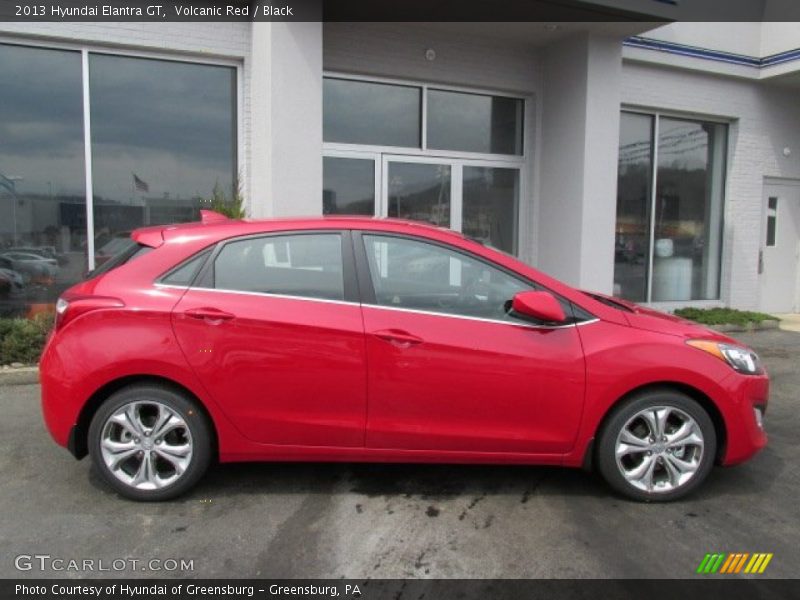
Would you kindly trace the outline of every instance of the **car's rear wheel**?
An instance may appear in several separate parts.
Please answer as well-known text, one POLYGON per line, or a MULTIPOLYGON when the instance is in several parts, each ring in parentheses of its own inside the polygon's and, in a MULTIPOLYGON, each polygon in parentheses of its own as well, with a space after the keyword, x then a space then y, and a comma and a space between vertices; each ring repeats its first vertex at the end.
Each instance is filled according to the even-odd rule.
POLYGON ((597 454, 598 467, 605 480, 617 491, 633 499, 648 501, 668 501, 680 498, 697 488, 707 476, 713 466, 716 449, 716 433, 709 415, 697 402, 685 394, 669 389, 647 390, 628 399, 615 409, 603 427, 598 441, 597 454))
POLYGON ((89 431, 89 451, 93 464, 102 477, 111 487, 124 496, 134 500, 153 501, 173 498, 183 493, 196 484, 206 471, 211 459, 211 430, 205 415, 190 398, 165 386, 146 384, 126 387, 113 394, 100 407, 92 419, 89 431))

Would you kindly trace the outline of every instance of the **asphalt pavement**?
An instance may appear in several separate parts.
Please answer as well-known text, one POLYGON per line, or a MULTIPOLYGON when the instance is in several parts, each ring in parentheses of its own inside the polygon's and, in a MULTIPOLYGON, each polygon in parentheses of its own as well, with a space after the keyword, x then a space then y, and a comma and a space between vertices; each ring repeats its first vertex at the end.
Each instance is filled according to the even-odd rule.
POLYGON ((772 376, 772 395, 766 422, 771 444, 753 460, 735 468, 715 468, 704 486, 689 499, 669 504, 640 504, 617 497, 597 477, 578 470, 534 467, 318 464, 248 464, 215 466, 192 493, 173 502, 154 504, 131 503, 108 490, 91 470, 88 460, 78 462, 51 441, 41 421, 38 385, 1 386, 0 392, 0 577, 161 576, 315 578, 386 578, 691 577, 707 552, 769 552, 775 554, 763 577, 796 577, 800 569, 800 450, 798 444, 800 428, 800 333, 774 330, 739 336, 759 350, 772 376))

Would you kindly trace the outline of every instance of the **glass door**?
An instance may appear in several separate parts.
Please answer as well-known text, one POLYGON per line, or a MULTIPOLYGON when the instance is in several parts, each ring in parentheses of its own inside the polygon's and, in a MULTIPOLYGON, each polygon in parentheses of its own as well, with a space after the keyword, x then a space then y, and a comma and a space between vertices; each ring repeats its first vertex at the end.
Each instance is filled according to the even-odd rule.
POLYGON ((460 206, 453 206, 454 200, 460 205, 460 194, 456 187, 453 162, 445 159, 387 155, 383 155, 382 178, 383 186, 381 216, 429 222, 435 225, 460 230, 460 206))

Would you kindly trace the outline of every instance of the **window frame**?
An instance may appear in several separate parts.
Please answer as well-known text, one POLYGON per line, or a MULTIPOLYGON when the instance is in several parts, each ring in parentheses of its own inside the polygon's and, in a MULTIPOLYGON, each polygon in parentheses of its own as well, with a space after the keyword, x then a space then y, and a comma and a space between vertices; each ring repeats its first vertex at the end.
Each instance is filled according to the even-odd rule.
POLYGON ((322 75, 323 79, 329 78, 408 87, 417 87, 421 89, 422 108, 421 112, 420 135, 421 143, 420 147, 412 147, 381 145, 370 145, 351 143, 323 141, 323 157, 329 151, 358 151, 364 153, 438 157, 472 160, 485 160, 508 163, 524 170, 532 155, 531 146, 530 124, 535 122, 533 95, 497 90, 435 83, 424 81, 361 75, 325 70, 322 75), (477 95, 510 98, 523 101, 522 118, 522 153, 517 155, 470 152, 427 148, 427 98, 429 89, 477 95))
POLYGON ((725 294, 723 290, 727 290, 727 272, 723 267, 723 259, 728 251, 725 231, 726 213, 728 201, 728 179, 732 156, 732 141, 735 137, 733 131, 735 119, 725 117, 622 104, 620 108, 620 114, 627 113, 649 116, 653 118, 650 161, 650 186, 648 235, 649 239, 646 278, 646 297, 642 304, 658 307, 672 308, 677 305, 683 306, 688 303, 694 306, 715 306, 724 300, 725 294), (719 227, 720 243, 718 273, 718 297, 711 299, 695 299, 681 302, 652 300, 653 274, 655 251, 655 212, 657 201, 658 167, 658 148, 661 118, 677 119, 700 124, 707 123, 725 126, 725 145, 722 158, 722 196, 719 227))
POLYGON ((538 329, 558 329, 591 323, 599 319, 583 308, 538 282, 493 261, 462 248, 437 240, 417 235, 373 229, 353 229, 352 238, 358 287, 361 293, 361 304, 381 309, 428 315, 446 318, 465 319, 514 326, 520 326, 538 329), (377 302, 369 264, 364 236, 373 236, 400 239, 439 247, 445 250, 483 264, 525 284, 530 286, 536 291, 544 291, 553 295, 564 307, 569 322, 553 325, 536 323, 513 316, 508 320, 493 319, 447 312, 438 312, 412 308, 386 306, 377 302))
MULTIPOLYGON (((90 79, 89 58, 91 54, 147 59, 200 65, 229 67, 235 69, 236 82, 234 87, 236 96, 233 105, 235 112, 234 132, 236 137, 234 163, 235 173, 246 174, 243 115, 244 111, 244 65, 242 59, 226 58, 196 54, 189 52, 175 52, 119 47, 93 43, 29 39, 0 34, 0 44, 14 46, 78 52, 81 57, 81 77, 83 112, 84 177, 87 242, 86 246, 88 271, 92 271, 96 268, 94 241, 95 234, 94 221, 92 166, 92 156, 90 79)), ((242 192, 247 195, 246 177, 241 177, 242 192)))
POLYGON ((202 267, 195 276, 193 283, 187 288, 222 293, 303 300, 335 303, 360 304, 359 285, 357 280, 351 235, 350 230, 333 228, 329 229, 312 229, 288 230, 261 232, 227 238, 216 243, 202 267), (326 235, 338 235, 341 241, 342 263, 343 295, 342 299, 330 299, 313 296, 293 295, 243 290, 222 289, 214 287, 213 266, 217 258, 227 244, 256 239, 305 235, 326 235))

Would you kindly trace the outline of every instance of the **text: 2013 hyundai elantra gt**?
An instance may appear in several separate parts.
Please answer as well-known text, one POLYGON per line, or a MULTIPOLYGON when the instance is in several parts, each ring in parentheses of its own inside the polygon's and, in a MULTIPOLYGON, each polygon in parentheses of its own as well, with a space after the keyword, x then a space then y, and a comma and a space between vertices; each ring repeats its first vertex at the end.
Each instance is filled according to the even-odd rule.
POLYGON ((40 360, 44 419, 55 440, 80 458, 88 453, 108 484, 127 497, 149 501, 174 497, 197 483, 211 461, 375 461, 594 465, 615 490, 639 500, 673 500, 699 486, 715 463, 730 465, 746 460, 767 443, 762 423, 768 396, 768 378, 754 352, 729 338, 692 323, 607 297, 577 291, 508 256, 447 230, 410 222, 353 217, 258 221, 231 221, 207 212, 202 223, 144 228, 133 232, 129 247, 64 294, 57 306, 57 325, 40 360))

